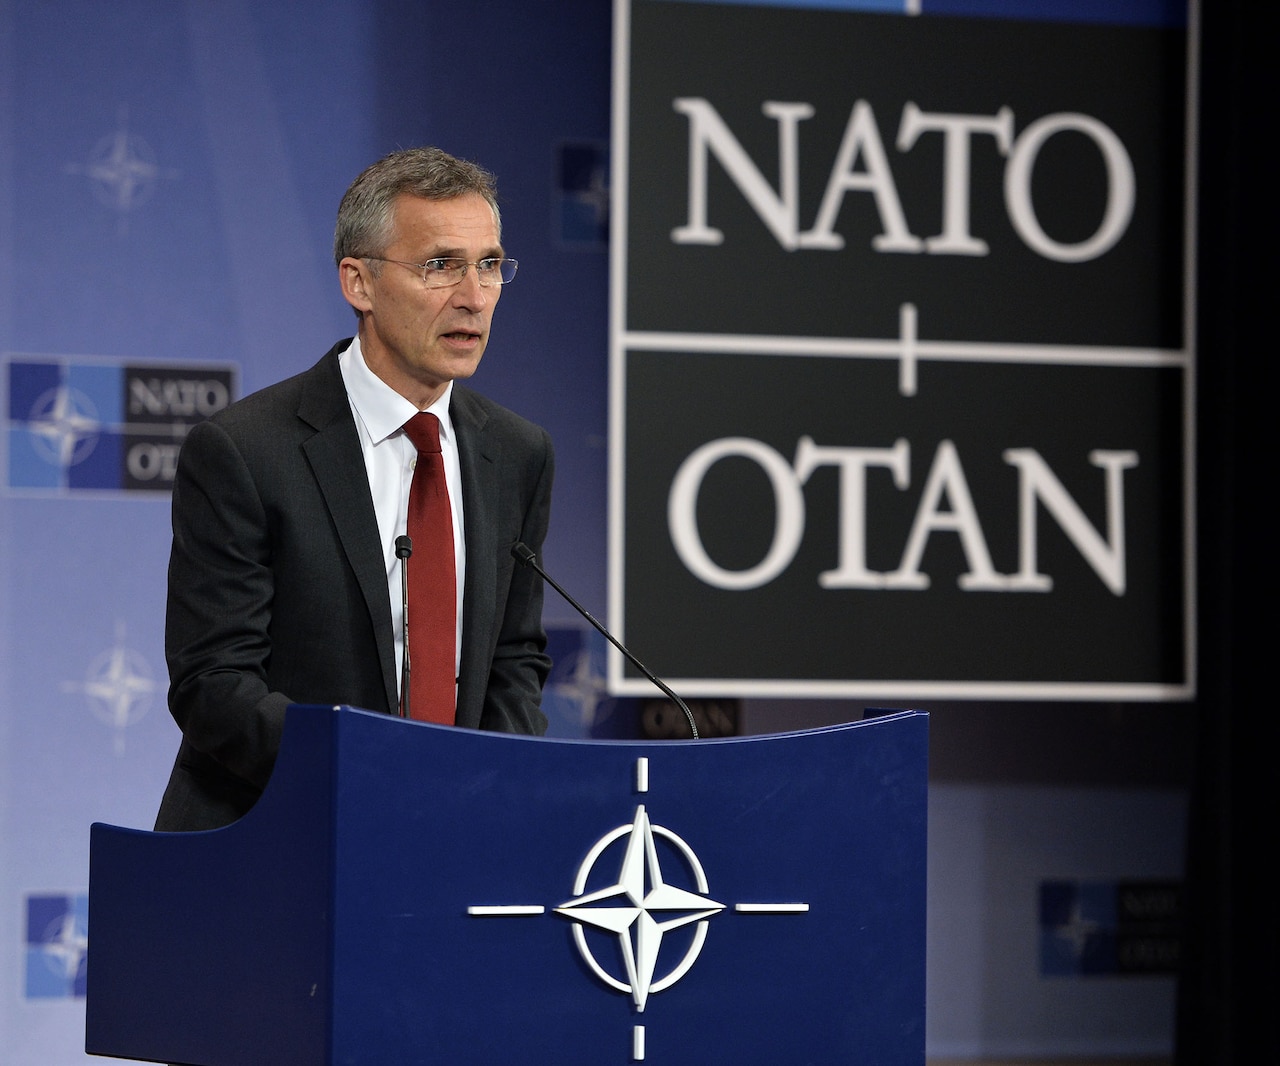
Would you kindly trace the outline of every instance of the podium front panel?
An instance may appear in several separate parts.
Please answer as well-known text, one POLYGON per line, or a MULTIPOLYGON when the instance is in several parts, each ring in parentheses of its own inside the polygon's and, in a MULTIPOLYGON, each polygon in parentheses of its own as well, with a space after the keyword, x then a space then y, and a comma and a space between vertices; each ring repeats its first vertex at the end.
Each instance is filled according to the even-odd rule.
MULTIPOLYGON (((180 1002, 154 1009, 164 984, 153 976, 138 994, 99 991, 126 974, 98 951, 98 862, 127 840, 132 874, 114 862, 110 878, 130 881, 134 920, 166 892, 178 899, 176 849, 188 852, 180 877, 190 880, 202 846, 210 852, 203 880, 216 897, 220 882, 239 881, 220 915, 207 897, 188 916, 191 941, 224 945, 206 996, 195 977, 182 977, 201 1002, 184 1024, 209 1031, 180 1056, 150 1059, 216 1066, 253 1063, 364 1066, 440 1063, 832 1063, 923 1064, 927 715, 910 712, 843 726, 761 737, 669 742, 569 741, 499 735, 406 722, 348 708, 293 707, 275 776, 257 807, 238 824, 207 834, 138 834, 96 825, 91 890, 89 1051, 153 1056, 157 1014, 183 1013, 180 1002), (275 902, 247 925, 235 912, 264 895, 275 902), (236 988, 256 972, 251 998, 236 988)), ((183 970, 185 925, 175 916, 156 950, 175 979, 183 970)), ((101 920, 110 927, 119 917, 104 903, 101 920)))

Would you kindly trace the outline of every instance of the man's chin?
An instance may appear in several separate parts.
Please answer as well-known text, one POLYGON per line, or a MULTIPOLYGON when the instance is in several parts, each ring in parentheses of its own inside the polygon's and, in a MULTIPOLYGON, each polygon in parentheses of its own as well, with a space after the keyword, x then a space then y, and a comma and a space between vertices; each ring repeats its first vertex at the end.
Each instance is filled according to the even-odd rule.
POLYGON ((471 342, 452 342, 447 338, 443 338, 436 350, 439 358, 443 363, 445 369, 455 377, 469 377, 474 373, 480 362, 486 348, 486 341, 480 337, 471 342))
POLYGON ((471 359, 458 361, 452 365, 453 372, 452 375, 452 380, 464 380, 473 376, 476 372, 481 361, 479 356, 471 359))

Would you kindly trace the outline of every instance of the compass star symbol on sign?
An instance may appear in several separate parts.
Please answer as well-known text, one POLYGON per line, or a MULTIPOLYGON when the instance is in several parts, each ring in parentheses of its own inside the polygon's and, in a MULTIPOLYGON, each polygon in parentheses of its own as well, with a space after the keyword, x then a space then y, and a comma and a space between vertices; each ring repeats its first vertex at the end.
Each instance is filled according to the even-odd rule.
POLYGON ((574 885, 575 897, 553 910, 575 922, 573 934, 582 959, 603 982, 617 989, 631 994, 637 1010, 643 1012, 649 993, 660 991, 677 982, 695 962, 706 936, 708 918, 723 910, 725 905, 707 897, 707 878, 696 856, 684 841, 667 829, 651 826, 644 804, 640 804, 631 825, 619 827, 599 840, 581 864, 574 885), (617 935, 626 971, 625 983, 606 972, 592 954, 583 930, 588 925, 617 935), (680 852, 692 871, 698 891, 693 892, 665 883, 654 836, 663 836, 680 852), (616 884, 584 894, 587 880, 598 859, 611 844, 626 834, 629 838, 616 884), (664 933, 698 922, 691 944, 677 966, 658 980, 654 980, 664 933))

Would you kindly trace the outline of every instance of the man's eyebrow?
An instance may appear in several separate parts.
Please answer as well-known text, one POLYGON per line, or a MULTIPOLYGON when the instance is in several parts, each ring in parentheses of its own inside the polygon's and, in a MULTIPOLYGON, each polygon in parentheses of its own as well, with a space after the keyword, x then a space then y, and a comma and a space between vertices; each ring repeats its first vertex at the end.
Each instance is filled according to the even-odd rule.
MULTIPOLYGON (((425 255, 421 261, 442 258, 449 258, 468 259, 466 251, 455 247, 436 250, 425 255)), ((506 257, 502 247, 498 245, 483 251, 477 256, 477 260, 506 257)))

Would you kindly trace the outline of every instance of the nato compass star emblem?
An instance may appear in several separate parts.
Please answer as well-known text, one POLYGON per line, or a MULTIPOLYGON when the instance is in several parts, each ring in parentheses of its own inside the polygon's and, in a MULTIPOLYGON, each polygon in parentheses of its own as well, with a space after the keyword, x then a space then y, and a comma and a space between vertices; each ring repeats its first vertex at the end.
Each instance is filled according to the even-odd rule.
POLYGON ((67 913, 50 924, 41 945, 41 951, 47 966, 53 973, 66 980, 74 979, 83 967, 88 945, 87 930, 79 917, 72 913, 67 913))
POLYGON ((724 905, 707 897, 708 882, 695 854, 680 838, 661 827, 652 827, 644 806, 640 804, 631 825, 619 827, 599 840, 580 867, 574 886, 575 898, 556 908, 554 912, 573 919, 575 942, 584 961, 603 982, 621 991, 630 992, 638 1011, 643 1011, 649 994, 670 987, 693 965, 705 939, 708 918, 723 910, 724 905), (697 893, 666 884, 656 851, 655 834, 665 835, 677 847, 695 873, 697 893), (589 925, 617 935, 625 963, 627 982, 611 977, 596 960, 587 943, 582 928, 589 925), (630 835, 616 884, 601 890, 584 894, 585 886, 599 856, 615 839, 630 835), (661 980, 654 979, 661 944, 665 932, 697 922, 696 937, 679 964, 661 980))
POLYGON ((1067 949, 1075 959, 1081 958, 1090 942, 1101 930, 1101 923, 1085 917, 1080 901, 1076 901, 1072 906, 1066 921, 1052 931, 1056 939, 1067 946, 1067 949))
POLYGON ((116 755, 124 755, 125 731, 146 715, 157 686, 147 661, 141 654, 125 645, 125 622, 117 620, 115 645, 95 657, 88 667, 84 682, 62 682, 63 691, 84 693, 95 716, 114 728, 114 747, 116 755))
POLYGON ((94 196, 102 204, 118 213, 120 234, 126 232, 126 215, 150 198, 158 180, 177 178, 180 172, 172 168, 163 168, 157 163, 154 151, 146 140, 129 130, 127 105, 122 105, 118 111, 117 128, 100 139, 92 150, 87 163, 67 165, 67 173, 83 174, 90 179, 94 196))
MULTIPOLYGON (((573 922, 573 940, 585 965, 605 986, 630 995, 637 1013, 644 1011, 650 995, 672 987, 692 968, 705 944, 711 919, 725 910, 727 905, 710 897, 708 878, 695 851, 673 831, 652 823, 644 803, 638 805, 632 821, 603 834, 589 849, 573 880, 573 897, 551 910, 573 922), (587 927, 617 938, 624 973, 612 974, 596 958, 586 937, 587 927), (627 839, 616 877, 608 887, 587 891, 593 873, 614 844, 627 839), (678 958, 658 972, 666 934, 693 925, 693 935, 678 958), (680 875, 692 881, 689 888, 674 884, 676 870, 663 867, 657 840, 664 840, 679 861, 680 875)), ((478 916, 542 915, 547 909, 539 905, 468 906, 468 914, 478 916)), ((736 913, 806 913, 808 903, 780 902, 776 903, 738 903, 733 908, 736 913)), ((644 1026, 633 1027, 633 1061, 644 1059, 644 1026)), ((648 792, 648 759, 639 758, 636 767, 638 792, 648 792)))
POLYGON ((97 443, 101 424, 94 402, 80 390, 61 385, 42 394, 34 403, 28 419, 28 428, 36 449, 46 460, 62 469, 81 463, 91 455, 97 443))
POLYGON ((546 688, 550 693, 575 707, 578 725, 588 729, 594 724, 606 693, 605 674, 597 667, 595 651, 589 637, 584 636, 580 646, 567 661, 559 661, 548 681, 546 688))

